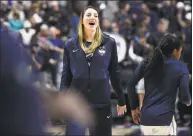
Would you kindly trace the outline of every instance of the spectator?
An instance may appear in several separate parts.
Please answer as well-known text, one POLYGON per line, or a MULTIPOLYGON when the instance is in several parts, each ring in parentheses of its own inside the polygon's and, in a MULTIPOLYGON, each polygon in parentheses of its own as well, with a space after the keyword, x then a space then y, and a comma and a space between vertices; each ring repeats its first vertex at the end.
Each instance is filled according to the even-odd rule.
POLYGON ((128 3, 129 2, 119 2, 119 11, 114 14, 116 14, 115 17, 116 15, 115 22, 117 23, 119 31, 119 33, 125 37, 126 38, 132 34, 132 20, 131 16, 128 15, 130 14, 128 14, 130 10, 131 7, 130 6, 128 3))
POLYGON ((157 31, 156 32, 152 32, 148 38, 148 44, 149 42, 152 46, 153 44, 154 49, 157 45, 158 46, 159 43, 161 39, 168 31, 169 21, 163 18, 161 19, 160 19, 158 24, 157 27, 157 31))
POLYGON ((23 24, 24 22, 23 21, 19 19, 19 14, 16 12, 14 12, 13 15, 13 19, 10 19, 9 21, 10 29, 15 30, 19 30, 23 28, 23 24))
POLYGON ((157 13, 149 9, 149 6, 148 8, 147 3, 146 5, 145 3, 141 5, 142 10, 144 14, 148 15, 150 18, 150 24, 152 28, 150 31, 153 32, 157 31, 156 30, 156 29, 158 22, 158 17, 157 13))
POLYGON ((48 28, 47 24, 42 24, 40 28, 40 32, 39 32, 32 36, 31 45, 37 44, 41 42, 41 38, 42 40, 47 39, 48 35, 48 28))
POLYGON ((138 23, 135 29, 135 34, 138 34, 138 26, 144 28, 142 29, 146 29, 144 32, 144 33, 149 32, 151 32, 152 28, 151 23, 150 25, 151 18, 147 15, 143 15, 143 17, 141 17, 139 21, 141 22, 139 23, 138 23))
POLYGON ((33 36, 36 32, 36 30, 32 28, 30 27, 32 27, 31 22, 30 23, 27 19, 24 23, 24 28, 20 30, 21 35, 23 40, 23 43, 27 46, 29 46, 31 42, 31 40, 33 36))
POLYGON ((52 46, 50 46, 50 55, 52 56, 50 56, 53 60, 54 58, 55 64, 54 62, 51 66, 50 64, 50 70, 52 78, 52 81, 55 87, 57 87, 57 75, 59 67, 58 65, 59 63, 62 59, 61 59, 62 57, 64 45, 63 41, 58 37, 57 38, 56 31, 57 29, 54 27, 50 27, 49 31, 50 35, 51 36, 47 39, 51 42, 52 46))
POLYGON ((135 63, 138 65, 143 59, 149 57, 151 54, 153 50, 153 49, 152 45, 148 44, 147 41, 147 40, 144 34, 143 34, 139 35, 139 37, 138 42, 134 42, 132 41, 130 45, 129 51, 129 55, 130 57, 134 62, 135 63))
POLYGON ((177 11, 176 15, 177 21, 179 25, 179 31, 184 27, 185 27, 186 24, 184 20, 185 20, 185 16, 184 3, 182 2, 178 2, 176 5, 177 11))
POLYGON ((15 14, 17 13, 18 14, 17 17, 18 15, 18 20, 24 21, 25 19, 25 15, 23 10, 22 10, 20 5, 16 4, 17 5, 14 5, 8 15, 8 20, 11 20, 15 18, 15 14))
POLYGON ((33 78, 32 76, 34 84, 41 84, 41 71, 43 63, 43 57, 40 55, 42 55, 40 51, 40 46, 39 48, 37 44, 30 46, 31 50, 30 48, 30 52, 32 60, 32 64, 30 66, 31 71, 33 78))
POLYGON ((102 18, 102 28, 101 29, 106 32, 113 32, 112 22, 109 20, 104 18, 103 20, 102 18))
POLYGON ((185 43, 188 44, 192 44, 192 30, 191 32, 192 28, 192 20, 191 16, 192 18, 191 14, 192 15, 190 12, 185 15, 186 21, 186 25, 182 30, 183 35, 185 43))
POLYGON ((59 2, 57 1, 54 1, 50 2, 50 11, 49 9, 47 13, 46 13, 44 17, 43 17, 45 22, 48 22, 49 27, 50 26, 54 26, 60 30, 62 35, 63 36, 67 36, 71 28, 71 26, 69 20, 68 15, 66 10, 63 10, 66 8, 62 8, 59 6, 59 2))

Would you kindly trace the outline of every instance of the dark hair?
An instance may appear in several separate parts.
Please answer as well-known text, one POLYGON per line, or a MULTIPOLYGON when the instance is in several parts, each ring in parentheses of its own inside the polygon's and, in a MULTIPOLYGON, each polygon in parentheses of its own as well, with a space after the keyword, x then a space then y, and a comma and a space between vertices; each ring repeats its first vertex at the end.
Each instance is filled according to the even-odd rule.
POLYGON ((164 56, 167 57, 171 57, 173 50, 175 49, 179 50, 182 45, 180 41, 177 37, 176 37, 172 35, 168 34, 164 36, 163 37, 160 42, 158 46, 155 49, 151 57, 146 59, 142 62, 143 64, 142 63, 143 67, 142 65, 143 70, 145 70, 145 76, 150 75, 150 74, 155 72, 158 68, 162 67, 163 63, 164 56))
POLYGON ((118 5, 119 9, 124 9, 127 3, 128 5, 128 2, 124 1, 119 1, 118 5))
POLYGON ((14 11, 13 16, 15 19, 19 19, 19 15, 16 11, 15 13, 14 11))

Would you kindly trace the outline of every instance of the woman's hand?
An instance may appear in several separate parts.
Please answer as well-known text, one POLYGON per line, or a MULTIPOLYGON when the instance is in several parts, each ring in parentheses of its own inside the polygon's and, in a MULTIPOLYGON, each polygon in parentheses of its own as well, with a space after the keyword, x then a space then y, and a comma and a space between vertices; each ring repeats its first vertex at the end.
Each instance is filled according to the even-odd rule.
POLYGON ((134 109, 136 110, 131 110, 132 118, 134 122, 134 123, 139 124, 140 124, 140 112, 139 108, 134 109))
POLYGON ((123 114, 127 111, 126 106, 127 105, 121 106, 117 105, 117 110, 118 116, 123 115, 125 115, 123 114))

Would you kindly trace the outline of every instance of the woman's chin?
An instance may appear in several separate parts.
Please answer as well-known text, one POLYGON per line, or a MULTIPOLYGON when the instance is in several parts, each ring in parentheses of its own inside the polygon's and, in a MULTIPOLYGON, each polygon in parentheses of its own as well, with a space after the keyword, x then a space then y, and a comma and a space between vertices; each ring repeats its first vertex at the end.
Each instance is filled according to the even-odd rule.
POLYGON ((91 31, 97 30, 96 29, 96 27, 89 27, 87 28, 86 29, 86 30, 91 31))

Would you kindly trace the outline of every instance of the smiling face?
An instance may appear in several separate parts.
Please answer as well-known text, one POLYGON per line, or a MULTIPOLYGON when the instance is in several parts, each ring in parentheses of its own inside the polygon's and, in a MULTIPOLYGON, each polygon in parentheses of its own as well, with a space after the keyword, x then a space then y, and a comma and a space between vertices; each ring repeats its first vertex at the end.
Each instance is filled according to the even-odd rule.
POLYGON ((93 30, 91 31, 95 30, 97 30, 95 29, 99 26, 99 22, 98 13, 95 9, 91 8, 88 8, 84 13, 83 17, 83 21, 84 29, 87 30, 93 30))

